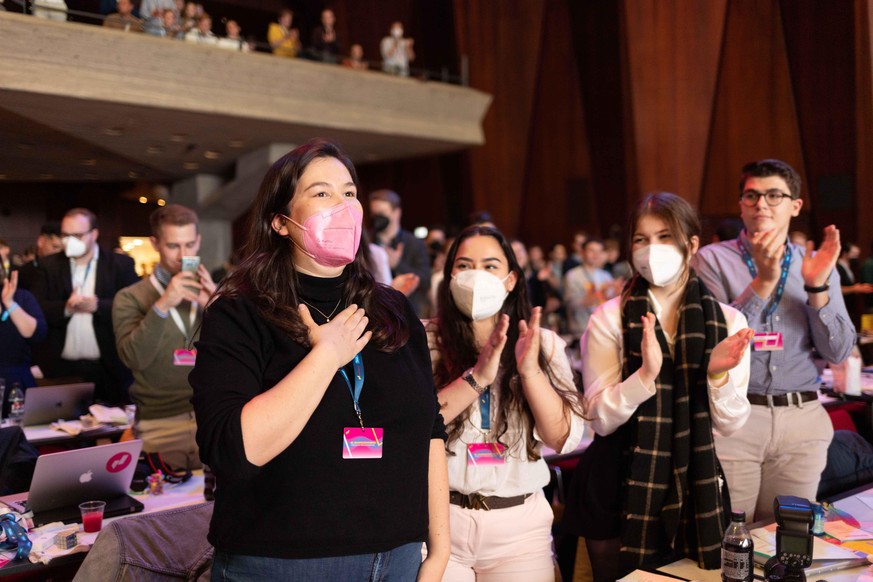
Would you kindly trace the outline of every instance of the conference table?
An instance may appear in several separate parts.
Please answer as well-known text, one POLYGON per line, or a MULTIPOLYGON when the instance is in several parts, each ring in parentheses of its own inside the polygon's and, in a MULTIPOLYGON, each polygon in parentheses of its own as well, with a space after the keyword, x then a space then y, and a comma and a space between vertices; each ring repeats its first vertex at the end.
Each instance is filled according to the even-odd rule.
MULTIPOLYGON (((15 550, 4 550, 0 552, 0 579, 17 574, 16 580, 44 580, 50 577, 57 579, 71 578, 86 556, 87 549, 94 544, 99 533, 86 533, 79 531, 79 537, 80 551, 55 557, 47 563, 14 560, 4 563, 4 561, 14 557, 15 550)), ((159 512, 197 504, 204 502, 204 478, 202 470, 197 470, 187 482, 174 485, 164 483, 163 493, 156 495, 149 493, 131 495, 145 505, 143 512, 104 519, 104 526, 113 521, 140 515, 159 512)), ((35 539, 35 535, 31 532, 31 540, 35 539)), ((6 496, 7 499, 15 496, 6 496)))

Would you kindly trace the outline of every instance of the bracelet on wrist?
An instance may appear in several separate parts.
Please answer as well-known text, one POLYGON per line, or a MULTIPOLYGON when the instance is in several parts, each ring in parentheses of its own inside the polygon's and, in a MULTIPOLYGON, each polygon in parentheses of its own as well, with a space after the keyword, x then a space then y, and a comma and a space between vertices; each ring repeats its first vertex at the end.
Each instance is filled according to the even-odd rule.
POLYGON ((707 376, 709 380, 713 381, 717 381, 722 379, 726 377, 728 373, 728 372, 724 371, 723 372, 716 374, 707 373, 707 376))
POLYGON ((803 288, 805 292, 810 293, 820 293, 825 292, 829 290, 829 283, 826 283, 820 286, 816 287, 812 287, 805 284, 803 288))
POLYGON ((15 310, 19 308, 19 304, 13 301, 13 302, 4 312, 2 316, 0 316, 0 321, 6 321, 9 317, 15 310))
POLYGON ((523 374, 519 373, 519 377, 520 376, 522 380, 529 380, 543 373, 543 372, 542 368, 538 368, 537 371, 531 374, 526 376, 523 374))
POLYGON ((491 385, 483 386, 478 383, 473 376, 473 368, 468 369, 461 378, 464 380, 476 391, 478 395, 482 395, 491 385))

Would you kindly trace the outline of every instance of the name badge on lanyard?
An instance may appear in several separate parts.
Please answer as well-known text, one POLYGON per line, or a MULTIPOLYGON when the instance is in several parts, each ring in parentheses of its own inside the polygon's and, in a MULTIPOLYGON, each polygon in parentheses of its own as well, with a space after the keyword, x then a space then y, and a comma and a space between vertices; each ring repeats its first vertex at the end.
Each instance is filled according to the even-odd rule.
POLYGON ((382 458, 384 438, 382 428, 364 426, 359 401, 364 382, 364 368, 360 352, 353 358, 354 389, 344 368, 339 370, 347 385, 353 401, 354 409, 359 421, 359 427, 344 427, 342 436, 343 446, 343 459, 377 459, 382 458))
MULTIPOLYGON (((189 314, 189 327, 187 330, 177 308, 175 307, 170 308, 169 313, 172 320, 181 333, 184 338, 184 345, 187 347, 190 341, 190 330, 193 330, 196 321, 198 306, 197 302, 191 302, 189 314)), ((173 366, 195 366, 197 349, 175 349, 173 352, 173 366)), ((153 272, 149 278, 153 286, 157 290, 159 294, 163 295, 164 289, 153 272)))
MULTIPOLYGON (((492 466, 505 464, 506 452, 506 447, 499 443, 484 442, 486 443, 469 443, 467 446, 467 462, 468 466, 492 466)), ((480 421, 482 432, 490 431, 491 423, 491 396, 490 389, 486 389, 479 398, 481 419, 480 421)))
POLYGON ((764 333, 755 333, 753 340, 753 347, 755 351, 778 351, 784 349, 783 337, 781 332, 766 332, 764 333))

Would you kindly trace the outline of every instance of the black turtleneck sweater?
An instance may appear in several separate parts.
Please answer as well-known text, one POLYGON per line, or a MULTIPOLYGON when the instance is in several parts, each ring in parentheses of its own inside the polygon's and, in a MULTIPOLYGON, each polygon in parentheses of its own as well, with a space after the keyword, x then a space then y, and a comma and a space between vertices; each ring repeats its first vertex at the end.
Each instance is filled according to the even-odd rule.
MULTIPOLYGON (((208 539, 217 549, 238 554, 285 558, 313 558, 378 552, 426 539, 428 525, 427 482, 430 440, 446 436, 433 382, 425 333, 410 304, 404 299, 406 319, 410 328, 410 340, 394 354, 379 352, 371 343, 361 352, 366 374, 360 402, 365 425, 384 429, 384 443, 382 459, 342 459, 342 428, 358 426, 349 390, 341 375, 337 372, 300 436, 283 452, 261 468, 245 460, 240 421, 242 407, 255 396, 272 388, 306 356, 309 350, 289 339, 281 330, 263 320, 254 304, 244 298, 219 297, 208 309, 204 317, 196 365, 189 378, 193 390, 201 458, 217 473, 216 501, 208 539)), ((342 298, 345 276, 323 279, 299 275, 301 298, 328 316, 342 298)), ((310 307, 315 322, 324 324, 325 317, 310 307)))

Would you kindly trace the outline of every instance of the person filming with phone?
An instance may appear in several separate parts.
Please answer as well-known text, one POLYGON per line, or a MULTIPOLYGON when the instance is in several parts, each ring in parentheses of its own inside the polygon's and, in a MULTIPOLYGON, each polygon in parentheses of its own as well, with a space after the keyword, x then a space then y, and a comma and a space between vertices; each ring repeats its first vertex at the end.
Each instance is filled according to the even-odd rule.
POLYGON ((200 467, 199 454, 195 438, 196 424, 191 398, 193 393, 187 378, 194 365, 196 353, 192 345, 197 338, 203 309, 216 287, 208 271, 199 261, 200 236, 197 215, 193 210, 177 204, 169 204, 154 211, 150 218, 151 242, 161 258, 152 275, 120 291, 114 299, 112 317, 119 355, 122 361, 133 373, 134 381, 129 393, 137 408, 133 433, 143 441, 143 450, 148 453, 160 453, 163 460, 172 468, 191 469, 200 467))

